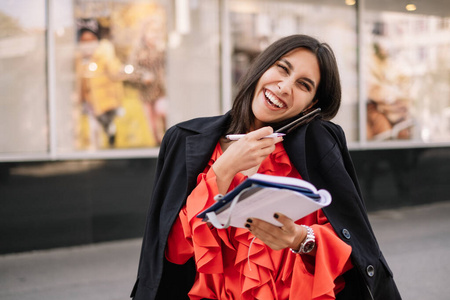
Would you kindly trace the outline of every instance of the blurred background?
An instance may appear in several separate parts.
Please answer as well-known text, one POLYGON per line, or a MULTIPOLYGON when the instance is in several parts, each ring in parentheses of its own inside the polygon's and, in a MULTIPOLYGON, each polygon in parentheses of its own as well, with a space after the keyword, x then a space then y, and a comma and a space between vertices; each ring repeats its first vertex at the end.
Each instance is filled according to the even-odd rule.
POLYGON ((0 8, 0 299, 121 299, 131 289, 137 269, 140 243, 151 192, 159 145, 166 129, 178 122, 196 117, 222 114, 231 108, 236 84, 251 62, 267 45, 284 36, 298 33, 311 35, 332 46, 338 61, 343 89, 342 108, 333 121, 343 127, 375 231, 396 276, 405 299, 430 299, 418 289, 431 293, 433 299, 448 299, 448 288, 437 275, 448 271, 450 228, 446 216, 449 211, 450 139, 450 3, 444 0, 100 0, 1 0, 0 8), (413 264, 412 259, 437 259, 441 259, 413 264), (109 280, 97 281, 101 276, 112 276, 109 280), (430 255, 426 250, 436 250, 436 255, 430 255), (425 274, 414 279, 411 274, 425 274))

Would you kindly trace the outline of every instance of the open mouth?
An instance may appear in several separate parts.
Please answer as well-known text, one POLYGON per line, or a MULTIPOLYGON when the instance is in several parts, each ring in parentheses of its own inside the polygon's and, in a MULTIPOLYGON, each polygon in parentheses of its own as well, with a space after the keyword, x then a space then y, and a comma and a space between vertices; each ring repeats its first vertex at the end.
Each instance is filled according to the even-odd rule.
POLYGON ((272 106, 277 108, 281 108, 286 107, 285 103, 282 101, 276 96, 271 92, 269 90, 265 90, 264 94, 267 102, 272 106))

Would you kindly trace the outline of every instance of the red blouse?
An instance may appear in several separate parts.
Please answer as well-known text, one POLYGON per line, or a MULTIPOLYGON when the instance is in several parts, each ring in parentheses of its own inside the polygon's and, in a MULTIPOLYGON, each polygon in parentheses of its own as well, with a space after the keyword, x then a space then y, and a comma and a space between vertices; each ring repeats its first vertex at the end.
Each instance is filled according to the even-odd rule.
MULTIPOLYGON (((253 241, 254 236, 247 229, 231 227, 224 229, 211 228, 195 215, 214 203, 214 196, 218 194, 216 176, 211 166, 223 152, 218 142, 210 161, 203 173, 198 176, 197 185, 188 198, 186 204, 182 209, 171 230, 165 254, 167 259, 173 263, 183 264, 194 255, 197 272, 195 283, 189 293, 190 299, 286 299, 335 299, 335 295, 344 288, 345 284, 342 274, 352 268, 350 259, 351 247, 339 239, 321 209, 295 222, 299 224, 303 224, 313 227, 316 239, 316 250, 313 255, 297 255, 286 249, 274 251, 257 238, 253 241)), ((298 172, 291 164, 282 144, 278 143, 274 152, 265 159, 259 168, 258 173, 301 178, 298 172)), ((233 189, 247 177, 239 172, 234 178, 229 190, 233 189)))

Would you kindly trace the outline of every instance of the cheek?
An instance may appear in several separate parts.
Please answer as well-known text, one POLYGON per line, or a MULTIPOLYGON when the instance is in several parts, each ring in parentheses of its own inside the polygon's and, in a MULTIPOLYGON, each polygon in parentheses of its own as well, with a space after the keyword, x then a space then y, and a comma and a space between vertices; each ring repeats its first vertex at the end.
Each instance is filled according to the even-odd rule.
POLYGON ((313 97, 305 97, 304 93, 303 95, 299 95, 297 98, 296 96, 296 100, 292 108, 293 108, 293 112, 298 113, 300 113, 312 105, 313 101, 313 97))
POLYGON ((276 80, 276 71, 272 68, 270 68, 264 72, 260 78, 258 82, 257 86, 261 87, 266 84, 270 83, 275 80, 276 80))

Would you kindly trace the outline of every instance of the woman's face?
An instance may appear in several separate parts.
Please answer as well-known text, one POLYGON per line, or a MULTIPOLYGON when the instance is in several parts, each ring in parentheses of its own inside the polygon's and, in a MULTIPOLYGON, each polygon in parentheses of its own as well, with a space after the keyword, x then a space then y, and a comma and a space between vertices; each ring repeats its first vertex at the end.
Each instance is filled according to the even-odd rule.
POLYGON ((262 75, 257 84, 252 104, 252 110, 255 116, 255 129, 262 128, 265 124, 279 122, 295 116, 315 104, 313 102, 320 80, 320 72, 318 62, 316 56, 310 51, 304 48, 298 48, 288 53, 281 58, 262 75))

